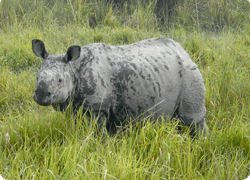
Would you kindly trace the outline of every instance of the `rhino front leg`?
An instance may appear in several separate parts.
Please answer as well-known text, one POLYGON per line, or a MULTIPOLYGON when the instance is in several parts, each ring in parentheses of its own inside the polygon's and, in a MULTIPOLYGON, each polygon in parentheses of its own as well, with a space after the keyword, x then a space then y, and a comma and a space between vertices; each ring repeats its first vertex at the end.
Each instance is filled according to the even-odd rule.
POLYGON ((97 119, 98 133, 101 134, 101 137, 105 137, 106 128, 106 124, 108 116, 109 115, 105 115, 107 114, 103 112, 98 111, 100 112, 94 112, 95 118, 97 119))

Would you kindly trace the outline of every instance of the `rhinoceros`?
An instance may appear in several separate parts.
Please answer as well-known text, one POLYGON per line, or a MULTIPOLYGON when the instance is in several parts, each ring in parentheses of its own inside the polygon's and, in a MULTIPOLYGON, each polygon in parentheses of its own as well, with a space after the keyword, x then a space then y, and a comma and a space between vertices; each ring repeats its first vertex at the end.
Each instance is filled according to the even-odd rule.
POLYGON ((196 65, 191 59, 187 52, 175 40, 164 38, 152 38, 127 45, 119 46, 113 46, 102 43, 94 43, 83 46, 70 46, 65 54, 61 55, 50 55, 42 41, 36 39, 32 40, 32 48, 35 55, 43 59, 40 71, 37 76, 36 87, 34 91, 33 99, 40 105, 45 106, 52 105, 55 110, 65 111, 71 101, 74 112, 82 106, 84 110, 90 109, 95 116, 98 117, 98 124, 102 127, 106 127, 108 131, 115 125, 124 123, 131 117, 135 118, 141 115, 150 116, 153 120, 164 114, 166 120, 176 117, 180 119, 183 123, 191 128, 191 134, 198 135, 207 131, 207 125, 205 119, 206 109, 204 104, 205 94, 205 89, 202 76, 196 65))

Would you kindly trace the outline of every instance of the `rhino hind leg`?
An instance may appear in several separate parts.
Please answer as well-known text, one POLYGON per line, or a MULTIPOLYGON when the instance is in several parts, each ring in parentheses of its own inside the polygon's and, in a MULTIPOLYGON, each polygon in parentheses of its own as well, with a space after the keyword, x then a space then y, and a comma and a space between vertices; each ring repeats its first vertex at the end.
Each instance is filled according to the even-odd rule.
POLYGON ((189 126, 190 128, 190 133, 191 137, 197 137, 197 138, 202 136, 205 137, 208 135, 208 128, 204 117, 199 119, 196 113, 192 114, 193 113, 189 112, 188 116, 183 114, 183 111, 179 113, 177 117, 178 117, 183 124, 189 126))
POLYGON ((206 137, 208 133, 207 131, 208 129, 205 119, 203 119, 198 123, 194 123, 196 124, 191 125, 190 131, 191 137, 197 137, 197 138, 202 136, 205 137, 206 137))
POLYGON ((205 87, 203 81, 203 79, 198 69, 194 69, 196 70, 186 70, 184 79, 183 83, 183 87, 180 101, 179 106, 177 110, 177 114, 178 116, 184 124, 190 127, 192 137, 198 137, 202 135, 205 137, 207 134, 207 125, 205 120, 206 110, 204 102, 205 98, 205 87))

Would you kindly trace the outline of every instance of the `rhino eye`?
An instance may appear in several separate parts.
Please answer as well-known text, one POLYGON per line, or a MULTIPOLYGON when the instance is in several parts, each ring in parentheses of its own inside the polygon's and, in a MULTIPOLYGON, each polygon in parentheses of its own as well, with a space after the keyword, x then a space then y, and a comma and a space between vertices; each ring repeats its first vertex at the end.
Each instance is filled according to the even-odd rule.
POLYGON ((62 81, 61 77, 58 81, 60 84, 62 81))

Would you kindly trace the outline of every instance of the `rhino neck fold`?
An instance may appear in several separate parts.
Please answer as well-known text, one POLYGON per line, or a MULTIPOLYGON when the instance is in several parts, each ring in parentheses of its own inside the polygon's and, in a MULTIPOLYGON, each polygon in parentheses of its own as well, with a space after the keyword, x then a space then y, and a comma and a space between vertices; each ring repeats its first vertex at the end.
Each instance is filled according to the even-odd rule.
POLYGON ((80 81, 79 77, 77 76, 75 70, 72 66, 70 62, 69 61, 70 73, 71 74, 74 86, 72 93, 73 97, 77 91, 78 92, 80 81))

